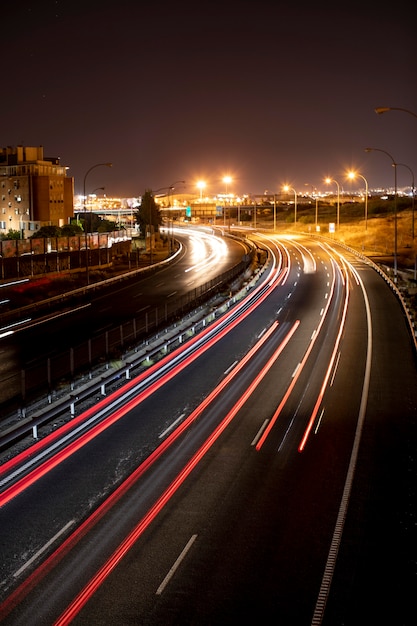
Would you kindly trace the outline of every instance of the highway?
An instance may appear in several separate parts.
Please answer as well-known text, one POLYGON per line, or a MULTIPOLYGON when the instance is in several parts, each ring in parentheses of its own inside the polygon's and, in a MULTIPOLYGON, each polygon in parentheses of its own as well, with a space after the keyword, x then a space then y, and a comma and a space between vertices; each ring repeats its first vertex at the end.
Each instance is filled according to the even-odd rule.
POLYGON ((369 264, 335 245, 301 236, 282 238, 255 236, 270 252, 270 264, 255 288, 217 322, 113 396, 104 399, 15 460, 0 467, 1 571, 1 624, 139 624, 143 625, 267 623, 286 624, 411 624, 414 617, 410 589, 415 561, 410 517, 413 512, 411 468, 416 441, 415 421, 417 402, 415 350, 400 303, 387 283, 369 264))
POLYGON ((9 322, 0 331, 0 398, 2 404, 21 393, 22 372, 24 372, 26 387, 48 392, 48 387, 55 387, 58 382, 69 378, 70 362, 74 371, 78 369, 88 369, 89 360, 95 361, 107 350, 108 354, 118 354, 121 332, 126 342, 133 336, 146 336, 148 328, 155 328, 182 303, 187 304, 203 286, 240 263, 249 247, 239 240, 225 237, 202 231, 198 232, 181 228, 174 234, 182 246, 169 263, 160 263, 152 273, 132 271, 122 282, 107 281, 108 287, 101 286, 98 292, 93 284, 92 291, 73 298, 64 306, 58 302, 58 310, 45 313, 42 309, 32 311, 20 319, 17 315, 15 323, 9 322), (53 379, 48 386, 48 377, 53 379))

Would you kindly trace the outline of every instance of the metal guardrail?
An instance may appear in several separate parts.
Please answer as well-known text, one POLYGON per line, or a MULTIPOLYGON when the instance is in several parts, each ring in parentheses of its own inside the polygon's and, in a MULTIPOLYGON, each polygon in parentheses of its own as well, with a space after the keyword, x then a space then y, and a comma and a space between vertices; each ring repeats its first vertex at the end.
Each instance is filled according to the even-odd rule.
MULTIPOLYGON (((417 352, 417 331, 415 321, 416 312, 409 305, 405 296, 395 281, 395 275, 393 280, 391 276, 394 274, 394 269, 387 266, 387 270, 385 270, 371 259, 360 252, 340 242, 337 242, 338 245, 358 257, 372 267, 388 284, 399 300, 405 313, 413 342, 415 351, 417 352)), ((397 270, 397 278, 399 274, 403 278, 408 275, 407 271, 397 270)), ((324 236, 317 236, 315 237, 327 240, 324 236)))
POLYGON ((31 431, 34 439, 38 437, 38 427, 42 426, 54 419, 67 413, 69 418, 74 418, 76 404, 84 402, 99 392, 104 398, 107 394, 106 389, 121 378, 130 379, 133 371, 139 368, 143 371, 148 367, 145 362, 165 355, 212 323, 244 295, 259 279, 261 272, 257 272, 252 278, 250 282, 229 298, 222 298, 215 309, 212 302, 196 311, 179 324, 175 325, 142 344, 141 348, 132 350, 123 360, 117 370, 110 370, 105 366, 86 382, 77 388, 73 388, 54 402, 50 399, 50 404, 34 410, 30 417, 25 412, 17 422, 0 433, 0 450, 7 448, 28 435, 31 431))

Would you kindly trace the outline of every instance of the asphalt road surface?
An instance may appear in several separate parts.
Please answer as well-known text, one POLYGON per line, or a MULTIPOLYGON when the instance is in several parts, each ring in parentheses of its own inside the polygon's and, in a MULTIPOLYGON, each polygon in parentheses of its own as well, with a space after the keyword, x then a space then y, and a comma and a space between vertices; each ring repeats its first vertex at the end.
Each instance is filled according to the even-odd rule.
POLYGON ((0 615, 3 624, 77 624, 206 625, 251 622, 295 625, 320 624, 414 624, 415 542, 415 468, 417 395, 415 349, 403 310, 393 290, 370 265, 346 252, 305 238, 279 240, 261 238, 271 252, 270 266, 248 303, 237 304, 228 325, 207 332, 192 352, 180 354, 161 380, 149 386, 135 382, 124 403, 108 397, 100 419, 97 408, 80 417, 74 427, 96 416, 86 435, 76 434, 53 449, 47 446, 27 457, 1 473, 0 505, 2 577, 0 615))

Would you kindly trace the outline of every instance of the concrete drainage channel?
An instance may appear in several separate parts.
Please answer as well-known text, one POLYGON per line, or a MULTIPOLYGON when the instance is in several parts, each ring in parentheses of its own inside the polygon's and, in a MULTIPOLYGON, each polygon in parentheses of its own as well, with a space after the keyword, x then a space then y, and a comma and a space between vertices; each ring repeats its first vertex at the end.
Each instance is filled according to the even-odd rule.
POLYGON ((120 361, 98 367, 48 396, 39 399, 23 412, 18 412, 2 420, 2 428, 0 434, 0 462, 4 462, 11 458, 71 419, 92 406, 99 400, 122 387, 127 381, 145 371, 148 367, 203 330, 229 310, 237 302, 241 299, 253 288, 268 265, 268 261, 260 270, 256 271, 249 282, 237 288, 236 293, 228 298, 218 296, 193 312, 178 323, 167 328, 126 353, 120 361))

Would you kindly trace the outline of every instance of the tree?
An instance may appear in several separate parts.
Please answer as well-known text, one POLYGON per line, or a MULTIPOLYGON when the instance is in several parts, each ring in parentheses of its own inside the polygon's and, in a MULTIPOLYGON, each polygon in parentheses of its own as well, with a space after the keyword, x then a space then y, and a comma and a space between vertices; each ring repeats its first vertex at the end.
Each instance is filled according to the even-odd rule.
POLYGON ((121 230, 120 225, 117 224, 113 221, 105 219, 102 219, 100 223, 98 224, 97 228, 97 232, 102 233, 112 232, 116 230, 121 230))
POLYGON ((43 226, 28 238, 31 238, 29 239, 44 238, 59 237, 61 234, 61 228, 57 226, 53 225, 49 225, 47 226, 43 226))
POLYGON ((0 234, 0 239, 3 240, 16 240, 21 238, 21 234, 19 230, 17 230, 9 229, 8 233, 6 234, 0 234))
POLYGON ((138 225, 139 223, 140 231, 144 237, 148 231, 150 233, 158 232, 162 222, 162 218, 160 210, 153 196, 152 190, 146 190, 143 196, 138 210, 135 214, 135 220, 138 225))
POLYGON ((61 227, 61 236, 65 236, 69 237, 79 235, 83 233, 83 230, 81 226, 76 222, 72 222, 69 224, 65 224, 65 225, 61 227))

